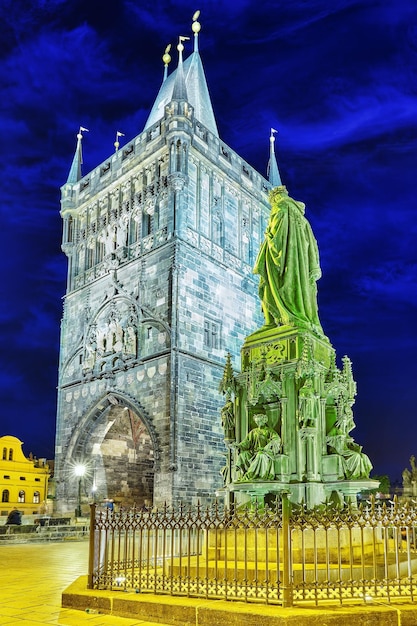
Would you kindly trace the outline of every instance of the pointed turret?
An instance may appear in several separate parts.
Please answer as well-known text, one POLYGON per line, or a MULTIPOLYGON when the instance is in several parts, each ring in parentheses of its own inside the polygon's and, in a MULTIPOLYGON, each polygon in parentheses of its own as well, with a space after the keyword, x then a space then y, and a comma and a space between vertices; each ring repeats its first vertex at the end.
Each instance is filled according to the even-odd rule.
MULTIPOLYGON (((193 108, 194 112, 194 117, 216 136, 219 136, 203 67, 198 50, 198 36, 201 26, 197 19, 200 12, 196 12, 193 17, 192 29, 194 33, 194 52, 183 62, 182 69, 184 76, 187 100, 193 108)), ((173 99, 174 87, 177 81, 177 74, 180 69, 180 63, 178 69, 168 76, 164 72, 164 79, 145 126, 144 131, 163 118, 165 106, 173 99)))
POLYGON ((82 141, 83 137, 82 132, 88 132, 88 129, 80 126, 79 131, 77 135, 77 144, 76 149, 72 163, 67 180, 67 184, 73 184, 82 178, 82 172, 81 167, 83 162, 82 157, 82 141))
POLYGON ((176 73, 172 96, 172 100, 181 101, 188 101, 187 92, 184 74, 183 61, 183 52, 184 48, 183 41, 188 40, 188 37, 180 36, 179 39, 179 43, 177 47, 179 54, 179 58, 178 67, 176 73))
POLYGON ((274 187, 282 186, 282 184, 277 162, 274 147, 276 130, 271 127, 270 142, 270 156, 268 164, 268 179, 274 189, 274 187))

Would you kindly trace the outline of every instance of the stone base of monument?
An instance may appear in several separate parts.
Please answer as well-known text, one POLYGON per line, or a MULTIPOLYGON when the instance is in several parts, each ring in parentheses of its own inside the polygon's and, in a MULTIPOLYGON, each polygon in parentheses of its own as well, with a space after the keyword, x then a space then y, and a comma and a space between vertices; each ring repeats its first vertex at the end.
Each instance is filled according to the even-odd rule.
POLYGON ((287 325, 262 327, 246 338, 241 351, 241 373, 234 375, 229 360, 221 384, 227 399, 222 415, 222 423, 227 425, 225 432, 225 443, 228 449, 227 462, 224 473, 225 488, 217 493, 223 496, 226 504, 262 506, 273 501, 284 492, 289 493, 289 500, 297 505, 304 504, 309 510, 329 502, 338 507, 356 505, 357 494, 378 489, 379 482, 368 478, 372 467, 369 459, 349 433, 355 428, 352 408, 357 390, 349 357, 343 357, 341 369, 337 368, 335 352, 327 337, 308 328, 287 325), (230 404, 234 409, 230 415, 230 404))
POLYGON ((379 481, 368 479, 359 479, 357 480, 331 480, 327 482, 319 481, 281 481, 277 480, 271 481, 235 482, 216 492, 217 497, 222 497, 227 507, 233 502, 236 506, 250 505, 263 506, 273 501, 283 493, 287 493, 291 503, 298 504, 305 504, 309 510, 326 502, 341 506, 345 504, 356 505, 358 494, 379 488, 379 481))

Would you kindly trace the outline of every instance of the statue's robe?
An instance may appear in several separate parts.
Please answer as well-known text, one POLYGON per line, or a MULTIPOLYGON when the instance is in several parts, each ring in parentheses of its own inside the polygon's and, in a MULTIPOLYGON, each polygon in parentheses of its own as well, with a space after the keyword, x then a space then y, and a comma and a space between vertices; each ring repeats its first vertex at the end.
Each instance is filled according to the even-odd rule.
POLYGON ((286 191, 271 194, 272 207, 264 242, 261 246, 253 272, 260 275, 259 293, 267 325, 288 325, 303 326, 322 334, 318 313, 316 281, 321 277, 318 247, 309 223, 304 216, 304 204, 294 200, 287 195, 286 191))

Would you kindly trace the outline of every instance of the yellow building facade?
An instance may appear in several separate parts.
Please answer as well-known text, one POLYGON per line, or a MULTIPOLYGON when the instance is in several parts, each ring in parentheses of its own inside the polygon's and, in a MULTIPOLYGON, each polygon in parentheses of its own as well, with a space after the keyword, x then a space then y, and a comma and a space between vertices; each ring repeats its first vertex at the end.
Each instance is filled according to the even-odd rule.
POLYGON ((44 511, 48 489, 49 467, 45 460, 27 459, 22 450, 23 442, 13 436, 7 435, 0 438, 0 491, 1 495, 0 510, 0 515, 4 516, 15 507, 21 511, 23 515, 36 514, 44 511))

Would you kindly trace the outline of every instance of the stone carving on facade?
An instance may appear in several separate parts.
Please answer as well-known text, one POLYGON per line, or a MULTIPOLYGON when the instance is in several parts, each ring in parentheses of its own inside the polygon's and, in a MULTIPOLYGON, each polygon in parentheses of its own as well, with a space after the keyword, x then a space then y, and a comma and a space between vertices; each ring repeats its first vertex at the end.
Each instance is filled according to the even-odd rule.
POLYGON ((127 230, 128 216, 124 216, 118 220, 116 228, 116 247, 125 247, 127 244, 127 230))
POLYGON ((187 180, 187 176, 181 172, 179 170, 178 172, 174 172, 168 175, 168 184, 174 191, 178 192, 182 191, 182 190, 186 184, 187 180))
POLYGON ((89 330, 85 344, 83 367, 83 372, 91 372, 95 370, 102 373, 108 365, 108 357, 117 357, 119 360, 109 362, 112 366, 121 365, 127 359, 137 357, 137 333, 138 319, 133 305, 125 306, 113 304, 110 309, 97 316, 89 330))
POLYGON ((114 225, 112 226, 108 226, 104 228, 98 238, 98 241, 104 245, 105 254, 106 256, 110 255, 114 252, 115 248, 116 234, 114 225))
POLYGON ((253 363, 249 376, 248 383, 248 402, 253 406, 258 404, 271 402, 279 399, 282 393, 282 384, 278 377, 268 368, 267 370, 263 361, 260 361, 260 366, 257 362, 253 363))

